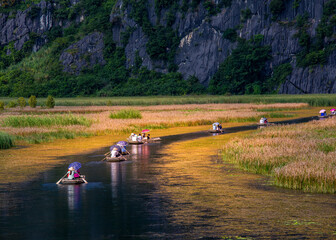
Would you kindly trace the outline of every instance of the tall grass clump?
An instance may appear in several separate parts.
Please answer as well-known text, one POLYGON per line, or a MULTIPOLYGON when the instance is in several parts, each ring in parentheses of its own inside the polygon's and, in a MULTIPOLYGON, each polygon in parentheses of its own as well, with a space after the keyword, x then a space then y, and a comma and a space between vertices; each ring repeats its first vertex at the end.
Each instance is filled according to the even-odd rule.
POLYGON ((123 109, 125 110, 121 110, 115 113, 111 113, 109 117, 112 119, 141 119, 142 117, 140 111, 132 109, 123 109))
POLYGON ((307 192, 336 193, 336 140, 335 136, 336 126, 336 119, 327 119, 324 121, 315 121, 303 124, 280 126, 267 128, 260 130, 249 136, 242 139, 236 139, 228 143, 223 149, 223 160, 237 164, 242 168, 250 172, 268 175, 274 177, 274 181, 275 185, 293 189, 298 189, 307 192))
POLYGON ((0 149, 6 149, 10 148, 14 146, 14 141, 12 136, 4 132, 0 132, 0 149))
POLYGON ((3 101, 0 101, 0 111, 5 109, 4 108, 5 105, 3 101))
POLYGON ((41 127, 60 126, 81 125, 89 127, 92 123, 93 122, 84 117, 80 117, 74 116, 70 114, 71 115, 59 116, 10 116, 3 119, 1 123, 1 126, 8 127, 13 127, 17 128, 26 127, 41 127))

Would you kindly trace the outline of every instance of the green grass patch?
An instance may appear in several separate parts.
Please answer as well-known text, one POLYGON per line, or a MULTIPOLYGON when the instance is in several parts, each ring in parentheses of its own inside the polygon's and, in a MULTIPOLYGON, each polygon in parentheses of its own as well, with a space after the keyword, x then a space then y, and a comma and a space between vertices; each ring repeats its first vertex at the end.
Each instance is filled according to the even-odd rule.
POLYGON ((8 149, 14 146, 14 138, 10 135, 9 134, 4 132, 0 132, 0 149, 8 149))
POLYGON ((317 146, 319 148, 317 149, 327 154, 330 152, 332 152, 336 150, 336 146, 334 145, 333 145, 326 143, 322 143, 317 146))
POLYGON ((17 127, 15 128, 24 127, 41 127, 60 126, 81 125, 89 127, 92 123, 92 121, 84 117, 79 117, 68 114, 70 115, 60 116, 25 116, 12 116, 4 118, 1 123, 1 126, 8 127, 17 127))
POLYGON ((46 142, 53 142, 54 140, 61 139, 73 139, 77 137, 89 137, 95 135, 92 133, 78 132, 74 132, 63 130, 59 130, 54 132, 41 133, 37 133, 31 134, 24 136, 15 136, 16 140, 18 140, 26 142, 32 144, 38 144, 46 142))
POLYGON ((294 114, 288 114, 273 112, 270 113, 265 115, 266 118, 288 118, 293 117, 296 115, 294 114))
MULTIPOLYGON (((252 103, 261 104, 284 103, 306 103, 312 106, 336 106, 336 94, 307 94, 303 95, 234 95, 230 96, 216 95, 198 95, 176 96, 159 96, 131 97, 85 97, 63 98, 55 98, 56 106, 139 106, 162 105, 168 105, 197 104, 222 103, 252 103)), ((0 98, 0 100, 7 104, 11 101, 16 101, 16 98, 12 98, 4 97, 5 98, 0 98)), ((37 98, 37 104, 40 105, 46 102, 46 98, 37 98)))
POLYGON ((124 109, 126 110, 121 110, 115 113, 111 113, 109 117, 113 119, 141 119, 142 117, 140 111, 132 109, 124 109))

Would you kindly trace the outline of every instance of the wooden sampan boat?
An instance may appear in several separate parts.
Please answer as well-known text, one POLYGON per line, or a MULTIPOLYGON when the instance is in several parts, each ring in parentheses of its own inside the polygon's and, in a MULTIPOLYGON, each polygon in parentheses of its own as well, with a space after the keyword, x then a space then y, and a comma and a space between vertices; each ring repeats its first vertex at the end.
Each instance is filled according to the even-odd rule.
POLYGON ((139 141, 128 141, 129 144, 137 145, 142 144, 145 142, 139 141))
POLYGON ((325 115, 323 116, 319 116, 320 119, 324 119, 329 117, 329 115, 325 115))
POLYGON ((77 178, 71 180, 66 177, 63 177, 61 181, 59 182, 62 184, 68 185, 75 184, 81 184, 86 182, 85 179, 85 175, 81 175, 79 176, 81 177, 77 178))
POLYGON ((155 142, 162 141, 162 139, 158 137, 157 138, 145 139, 144 138, 143 142, 151 143, 155 142))
POLYGON ((210 129, 209 132, 212 133, 222 133, 223 131, 222 130, 218 130, 210 129))
POLYGON ((105 161, 110 162, 118 162, 125 161, 125 158, 121 156, 117 157, 106 157, 105 161))

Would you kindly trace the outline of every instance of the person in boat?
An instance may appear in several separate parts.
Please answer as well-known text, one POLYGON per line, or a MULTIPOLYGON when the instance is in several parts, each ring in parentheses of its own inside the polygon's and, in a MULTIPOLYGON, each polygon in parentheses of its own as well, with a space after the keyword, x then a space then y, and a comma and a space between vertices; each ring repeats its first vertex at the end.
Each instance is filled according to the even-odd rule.
POLYGON ((141 134, 139 134, 137 138, 137 141, 141 142, 143 139, 141 134))
POLYGON ((137 141, 137 135, 132 133, 131 140, 133 141, 137 141))
POLYGON ((218 127, 221 132, 222 129, 222 125, 220 124, 219 123, 218 127))
POLYGON ((144 134, 143 132, 142 137, 143 139, 147 139, 146 136, 145 132, 144 134))
POLYGON ((120 146, 121 149, 121 153, 126 153, 127 151, 125 147, 126 146, 120 146))
POLYGON ((150 138, 150 134, 147 134, 147 140, 151 139, 150 138))
POLYGON ((79 178, 80 176, 80 171, 78 169, 76 172, 75 170, 74 176, 75 178, 79 178))
POLYGON ((268 122, 267 118, 263 117, 260 119, 260 124, 267 124, 268 122))
POLYGON ((215 124, 213 124, 213 130, 217 130, 217 125, 215 124))
POLYGON ((111 157, 114 158, 115 157, 119 157, 121 155, 119 151, 118 152, 118 148, 113 148, 111 152, 111 157))
POLYGON ((70 180, 74 180, 76 178, 75 176, 76 172, 78 176, 78 174, 73 167, 70 167, 68 170, 67 174, 67 178, 70 180))

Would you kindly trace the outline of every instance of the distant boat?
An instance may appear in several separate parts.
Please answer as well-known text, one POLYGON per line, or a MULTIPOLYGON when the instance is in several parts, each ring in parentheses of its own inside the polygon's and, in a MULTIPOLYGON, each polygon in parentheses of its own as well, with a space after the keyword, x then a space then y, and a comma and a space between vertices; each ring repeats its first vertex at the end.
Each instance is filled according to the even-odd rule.
POLYGON ((129 140, 128 143, 130 144, 137 145, 145 143, 142 141, 135 141, 129 140))
POLYGON ((110 162, 119 162, 127 160, 122 156, 118 156, 120 157, 107 157, 106 156, 105 161, 110 162))

